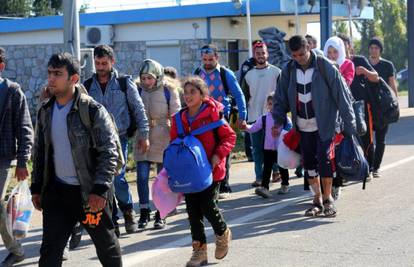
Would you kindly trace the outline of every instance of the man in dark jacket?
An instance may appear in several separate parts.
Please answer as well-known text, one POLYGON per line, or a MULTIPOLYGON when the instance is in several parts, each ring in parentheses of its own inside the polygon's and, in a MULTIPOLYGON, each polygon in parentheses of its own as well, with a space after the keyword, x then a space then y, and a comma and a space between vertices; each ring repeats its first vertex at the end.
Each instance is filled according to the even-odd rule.
MULTIPOLYGON (((6 226, 6 213, 4 199, 8 185, 12 176, 12 166, 17 158, 17 163, 16 170, 14 175, 18 181, 24 181, 28 176, 27 163, 30 157, 31 148, 33 144, 33 130, 28 107, 25 96, 17 83, 14 83, 7 79, 3 79, 0 75, 0 193, 0 232, 5 246, 9 253, 0 266, 12 266, 13 264, 24 260, 24 253, 21 245, 14 237, 6 226)), ((0 47, 0 74, 5 69, 6 61, 6 54, 4 49, 0 47)))
POLYGON ((292 37, 289 41, 289 47, 291 51, 293 60, 284 68, 275 93, 274 100, 273 115, 275 122, 273 130, 274 136, 278 136, 285 122, 287 113, 291 111, 293 127, 300 133, 300 144, 305 176, 315 194, 312 207, 305 212, 305 216, 316 216, 323 213, 328 217, 336 216, 336 210, 331 193, 335 167, 334 162, 334 135, 341 130, 338 121, 339 114, 345 124, 344 131, 349 135, 356 133, 355 117, 352 106, 351 95, 343 81, 339 72, 327 59, 317 56, 310 48, 305 38, 298 35, 292 37), (324 188, 323 197, 321 191, 321 182, 324 188))
POLYGON ((31 192, 34 206, 43 213, 43 235, 40 255, 39 266, 61 266, 63 252, 73 228, 76 223, 80 221, 89 234, 96 247, 98 258, 103 266, 122 266, 121 253, 111 217, 111 208, 113 197, 113 181, 115 172, 117 168, 118 151, 117 147, 118 137, 113 121, 104 107, 82 92, 77 84, 79 80, 79 64, 73 56, 67 53, 53 54, 48 63, 48 88, 53 97, 43 103, 38 113, 35 136, 31 192), (89 117, 90 124, 85 123, 84 109, 89 117))

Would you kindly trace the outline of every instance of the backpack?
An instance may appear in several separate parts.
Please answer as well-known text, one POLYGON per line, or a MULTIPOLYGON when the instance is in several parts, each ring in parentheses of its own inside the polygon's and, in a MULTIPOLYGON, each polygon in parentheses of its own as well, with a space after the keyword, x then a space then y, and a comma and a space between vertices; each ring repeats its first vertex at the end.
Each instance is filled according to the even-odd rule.
POLYGON ((373 115, 374 125, 376 129, 382 129, 387 125, 398 121, 400 116, 398 100, 394 92, 388 84, 381 78, 378 85, 370 89, 375 90, 373 96, 372 104, 373 110, 373 115))
POLYGON ((364 153, 359 141, 356 136, 345 136, 339 145, 336 146, 335 155, 336 165, 338 177, 345 178, 350 181, 363 181, 363 189, 365 189, 366 178, 369 176, 369 165, 364 155, 364 153))
MULTIPOLYGON (((127 130, 127 137, 131 137, 135 136, 135 133, 137 129, 137 125, 136 122, 135 117, 133 114, 133 112, 130 107, 128 102, 127 100, 128 109, 130 120, 130 124, 127 130)), ((121 91, 128 97, 127 94, 127 80, 131 77, 129 76, 121 76, 116 78, 120 86, 121 91)), ((88 93, 93 82, 93 77, 89 78, 90 79, 85 80, 83 84, 88 93)))
MULTIPOLYGON (((93 135, 92 130, 93 127, 89 112, 89 104, 92 99, 91 97, 87 95, 82 93, 80 96, 79 109, 79 113, 82 123, 88 130, 92 138, 93 145, 94 149, 96 146, 96 142, 93 135)), ((115 173, 116 176, 120 174, 121 174, 122 171, 125 164, 125 160, 123 154, 121 143, 118 134, 116 134, 115 139, 116 144, 117 148, 116 148, 118 155, 115 173)), ((112 115, 110 114, 109 114, 112 123, 111 124, 114 129, 115 129, 116 133, 119 133, 112 115)))
POLYGON ((163 157, 163 164, 169 176, 169 185, 172 192, 187 193, 194 193, 203 191, 211 185, 213 181, 212 168, 202 143, 195 137, 197 136, 226 124, 225 120, 221 119, 217 121, 207 124, 186 134, 185 135, 181 119, 182 110, 174 116, 177 124, 178 137, 170 143, 168 147, 165 149, 163 157))

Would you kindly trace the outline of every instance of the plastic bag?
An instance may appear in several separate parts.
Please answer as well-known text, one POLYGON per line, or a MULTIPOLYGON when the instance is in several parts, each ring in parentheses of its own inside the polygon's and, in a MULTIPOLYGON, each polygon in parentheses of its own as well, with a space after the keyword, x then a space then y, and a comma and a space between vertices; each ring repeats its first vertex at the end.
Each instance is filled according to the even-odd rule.
POLYGON ((17 239, 25 238, 30 226, 30 222, 34 209, 31 198, 31 194, 27 180, 25 180, 18 183, 16 187, 12 190, 11 194, 7 202, 7 228, 13 235, 17 239))
POLYGON ((167 171, 163 168, 158 175, 155 180, 152 186, 152 197, 155 207, 159 210, 161 218, 164 218, 180 204, 183 199, 183 194, 179 193, 172 192, 169 186, 168 181, 168 176, 167 171))
MULTIPOLYGON (((301 163, 301 155, 298 153, 288 148, 284 141, 280 141, 278 147, 278 156, 277 161, 279 166, 286 169, 296 169, 301 163)), ((280 135, 280 139, 278 140, 284 140, 284 135, 288 132, 283 130, 280 135)))

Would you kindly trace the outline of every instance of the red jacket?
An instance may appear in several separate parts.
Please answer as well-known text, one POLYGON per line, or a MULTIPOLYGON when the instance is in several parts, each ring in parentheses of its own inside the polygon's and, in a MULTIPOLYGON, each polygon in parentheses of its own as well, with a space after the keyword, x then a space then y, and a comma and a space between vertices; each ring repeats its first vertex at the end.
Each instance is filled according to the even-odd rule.
MULTIPOLYGON (((223 180, 226 172, 225 162, 227 157, 235 145, 236 141, 236 135, 232 128, 226 123, 226 124, 216 129, 219 141, 217 145, 213 130, 200 135, 196 136, 202 144, 210 161, 213 155, 218 155, 220 162, 213 170, 213 181, 219 181, 223 180)), ((212 98, 209 98, 203 102, 207 105, 204 110, 199 113, 190 126, 187 118, 188 108, 183 109, 181 113, 181 119, 185 133, 188 133, 190 128, 194 130, 204 125, 218 120, 222 118, 223 105, 212 98)), ((173 117, 170 134, 171 140, 175 140, 178 137, 176 121, 173 117)))
POLYGON ((354 65, 352 61, 348 59, 345 59, 344 63, 341 65, 339 69, 342 76, 345 80, 347 85, 350 86, 354 78, 355 73, 355 69, 354 65))

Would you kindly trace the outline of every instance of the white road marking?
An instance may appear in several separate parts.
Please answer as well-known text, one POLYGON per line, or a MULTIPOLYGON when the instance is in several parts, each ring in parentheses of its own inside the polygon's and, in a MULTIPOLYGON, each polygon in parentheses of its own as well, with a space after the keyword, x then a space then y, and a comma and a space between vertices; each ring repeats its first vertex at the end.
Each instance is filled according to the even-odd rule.
MULTIPOLYGON (((173 242, 168 243, 148 251, 139 252, 123 257, 123 262, 125 267, 132 266, 136 266, 136 264, 141 263, 150 259, 161 255, 174 250, 179 247, 187 246, 192 243, 191 237, 189 234, 188 236, 177 240, 173 242)), ((227 223, 230 227, 234 226, 238 226, 262 216, 276 211, 284 208, 290 205, 310 198, 310 193, 306 193, 298 197, 286 200, 282 200, 272 204, 265 208, 262 208, 252 213, 233 220, 227 223)), ((409 157, 384 166, 381 169, 381 171, 386 171, 390 169, 394 168, 414 160, 414 156, 409 157)), ((210 237, 214 234, 210 226, 206 230, 206 236, 210 237)))

